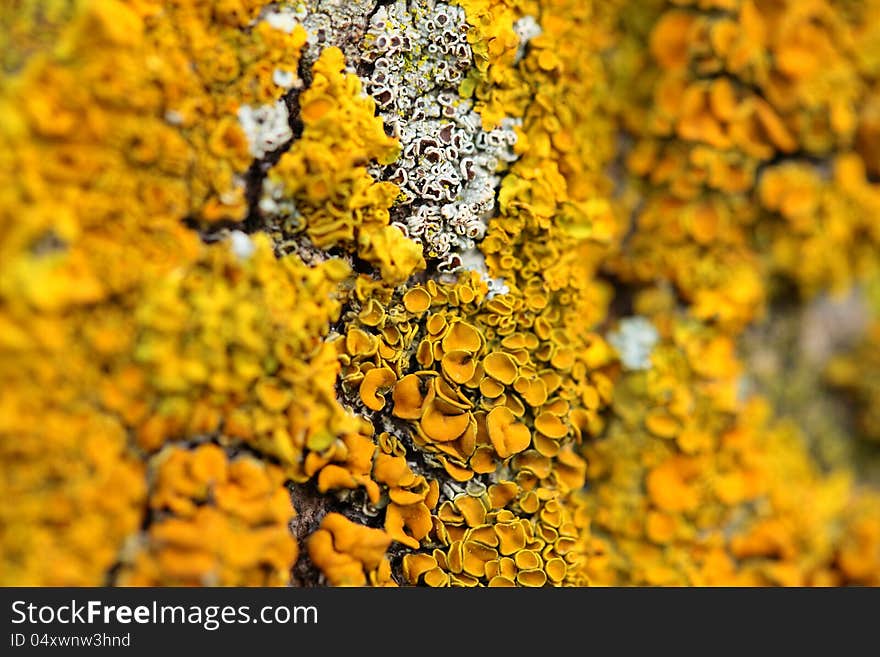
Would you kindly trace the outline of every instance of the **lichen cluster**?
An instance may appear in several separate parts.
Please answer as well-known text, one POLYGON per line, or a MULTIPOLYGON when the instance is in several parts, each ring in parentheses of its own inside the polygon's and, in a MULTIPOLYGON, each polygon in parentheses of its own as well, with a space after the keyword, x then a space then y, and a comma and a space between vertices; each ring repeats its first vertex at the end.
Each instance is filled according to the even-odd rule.
POLYGON ((649 20, 641 16, 614 62, 622 122, 633 139, 623 156, 635 183, 627 204, 639 227, 626 244, 617 271, 628 280, 651 283, 659 276, 673 283, 697 318, 728 323, 733 331, 759 316, 773 291, 768 282, 781 275, 809 297, 823 290, 841 291, 876 272, 878 185, 866 173, 876 169, 872 130, 877 78, 877 2, 767 2, 739 1, 650 3, 649 20))
POLYGON ((640 0, 634 3, 575 0, 270 1, 266 0, 15 0, 0 7, 0 443, 0 495, 17 501, 0 510, 0 584, 444 586, 679 585, 880 585, 880 486, 856 461, 880 434, 876 327, 821 365, 828 396, 851 404, 853 431, 870 440, 830 466, 816 458, 798 418, 780 417, 738 348, 771 307, 808 304, 825 294, 854 291, 874 300, 880 277, 880 2, 835 0, 640 0))
POLYGON ((220 446, 205 443, 190 450, 175 446, 159 453, 150 464, 152 485, 149 495, 149 527, 137 545, 126 547, 118 583, 132 586, 187 585, 283 585, 288 581, 290 570, 298 557, 298 547, 287 526, 294 513, 281 469, 246 456, 229 459, 220 446))

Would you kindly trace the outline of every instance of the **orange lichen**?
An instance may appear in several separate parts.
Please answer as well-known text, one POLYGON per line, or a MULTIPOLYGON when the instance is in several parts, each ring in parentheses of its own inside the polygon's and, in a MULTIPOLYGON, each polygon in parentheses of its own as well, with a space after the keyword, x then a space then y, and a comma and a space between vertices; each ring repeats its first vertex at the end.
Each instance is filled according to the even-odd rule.
POLYGON ((391 537, 381 530, 369 528, 355 523, 338 513, 329 513, 323 520, 319 529, 308 538, 308 549, 310 558, 326 577, 328 582, 335 586, 364 586, 369 582, 373 584, 387 584, 390 580, 390 574, 385 552, 391 541, 391 537))
POLYGON ((517 421, 515 415, 506 407, 494 407, 486 417, 487 433, 498 456, 502 458, 506 458, 527 448, 531 442, 531 433, 526 425, 517 421))
POLYGON ((876 254, 880 237, 874 218, 880 210, 880 186, 868 180, 865 162, 855 153, 847 153, 834 159, 831 177, 823 175, 817 168, 805 163, 791 162, 766 170, 758 187, 761 205, 767 211, 766 232, 773 239, 771 255, 773 268, 794 279, 806 293, 811 295, 823 290, 842 292, 851 286, 855 280, 864 281, 875 275, 877 270, 876 254))
POLYGON ((288 530, 288 524, 295 514, 281 469, 250 458, 229 459, 220 447, 208 443, 191 450, 171 447, 155 456, 152 466, 154 470, 148 505, 156 517, 133 552, 125 557, 118 579, 118 584, 140 586, 175 585, 217 586, 285 585, 298 555, 298 545, 288 530))
POLYGON ((637 141, 628 154, 629 169, 648 186, 639 193, 638 229, 615 267, 626 279, 650 284, 657 279, 671 280, 691 306, 693 315, 738 329, 761 315, 768 291, 761 282, 779 272, 795 280, 804 292, 811 295, 824 288, 842 289, 873 273, 877 239, 869 218, 877 212, 876 190, 864 179, 869 160, 855 155, 858 107, 869 105, 869 82, 876 77, 876 67, 865 66, 862 53, 876 51, 877 34, 865 28, 876 14, 876 3, 864 3, 855 11, 838 11, 829 1, 759 3, 741 0, 719 13, 690 6, 680 9, 651 8, 650 57, 646 57, 635 40, 620 52, 621 92, 630 95, 620 116, 637 141), (833 183, 817 168, 795 156, 832 157, 836 168, 833 183))
MULTIPOLYGON (((343 364, 342 385, 363 387, 366 378, 381 369, 400 377, 393 385, 391 415, 412 423, 415 446, 432 454, 452 478, 461 481, 472 478, 474 472, 490 472, 497 464, 526 449, 532 441, 531 423, 539 431, 536 448, 551 458, 561 451, 562 444, 580 434, 572 433, 564 420, 572 405, 579 406, 585 398, 592 408, 580 410, 587 415, 586 427, 600 405, 597 389, 608 390, 597 371, 595 382, 585 376, 584 393, 577 392, 572 383, 551 376, 552 360, 561 360, 566 349, 554 346, 552 340, 564 340, 559 333, 546 334, 547 349, 529 352, 542 343, 535 333, 514 333, 496 337, 490 345, 486 336, 492 334, 493 316, 505 307, 500 298, 486 299, 486 290, 475 275, 463 275, 456 284, 415 287, 386 304, 377 321, 365 322, 364 309, 377 301, 373 296, 358 313, 353 311, 345 337, 336 341, 343 364), (408 372, 409 361, 401 356, 413 351, 423 370, 408 372), (375 352, 361 353, 352 346, 374 340, 379 344, 375 352), (415 293, 427 295, 431 302, 406 306, 415 293)), ((595 362, 597 366, 610 356, 610 351, 598 351, 595 362)), ((542 470, 543 478, 553 477, 552 472, 542 470)), ((392 374, 382 374, 391 383, 392 374)))
POLYGON ((395 416, 405 419, 416 420, 421 418, 423 411, 424 397, 421 391, 421 383, 417 374, 407 374, 396 383, 393 391, 394 407, 393 412, 395 416))
POLYGON ((483 368, 486 374, 506 386, 511 385, 517 377, 518 370, 516 363, 510 355, 502 352, 494 352, 487 355, 483 361, 483 368))
POLYGON ((846 514, 843 535, 839 542, 835 565, 839 575, 829 577, 829 584, 847 584, 865 586, 880 586, 880 524, 876 512, 877 501, 875 492, 860 496, 846 514))
POLYGON ((396 377, 393 371, 386 367, 370 369, 365 373, 360 386, 360 397, 366 407, 376 411, 381 410, 385 405, 385 399, 380 393, 383 389, 388 390, 396 381, 396 377))
MULTIPOLYGON (((146 490, 144 467, 126 445, 124 428, 112 418, 83 410, 77 413, 51 408, 46 392, 22 380, 22 388, 9 387, 0 401, 0 491, 16 503, 4 504, 0 514, 0 564, 0 581, 6 586, 86 586, 102 583, 128 536, 137 531, 141 523, 146 490)), ((67 364, 74 365, 79 358, 70 353, 67 364)))
POLYGON ((485 492, 459 496, 442 504, 437 513, 433 533, 444 548, 435 548, 430 554, 420 553, 405 555, 403 565, 404 573, 411 583, 423 582, 430 586, 472 586, 476 585, 507 586, 517 583, 528 586, 542 586, 549 581, 560 584, 574 573, 579 562, 578 554, 572 550, 577 531, 555 494, 547 489, 539 489, 539 494, 526 494, 511 481, 501 484, 514 495, 503 500, 487 496, 485 492), (518 498, 518 503, 510 504, 518 498))
POLYGON ((854 492, 844 472, 824 478, 809 457, 801 438, 788 426, 770 421, 767 403, 759 398, 738 402, 735 393, 737 368, 727 361, 707 368, 702 355, 717 340, 708 329, 673 320, 667 340, 652 354, 653 369, 629 374, 619 384, 614 419, 605 437, 584 449, 593 489, 578 496, 584 517, 602 538, 591 538, 585 572, 591 581, 603 584, 688 585, 793 585, 822 584, 835 567, 835 546, 840 539, 837 522, 854 492), (644 428, 645 419, 660 412, 677 419, 675 432, 660 436, 644 428))

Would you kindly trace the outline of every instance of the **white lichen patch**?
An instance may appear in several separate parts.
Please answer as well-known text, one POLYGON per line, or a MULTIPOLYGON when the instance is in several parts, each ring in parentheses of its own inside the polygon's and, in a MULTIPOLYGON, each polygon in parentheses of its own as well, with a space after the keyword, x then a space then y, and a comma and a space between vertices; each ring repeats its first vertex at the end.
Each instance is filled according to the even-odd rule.
POLYGON ((267 178, 263 182, 263 193, 259 203, 259 209, 266 216, 278 218, 282 218, 283 222, 281 229, 287 233, 294 232, 302 226, 302 218, 293 201, 285 192, 283 184, 267 178))
POLYGON ((255 108, 244 104, 239 108, 238 117, 241 126, 248 140, 250 152, 255 158, 260 159, 279 148, 291 140, 293 136, 289 123, 289 114, 287 106, 282 99, 272 105, 265 105, 255 108))
POLYGON ((651 321, 641 316, 636 316, 621 319, 616 330, 608 334, 608 341, 616 350, 625 369, 632 370, 645 370, 651 367, 650 355, 659 339, 658 331, 651 321))
POLYGON ((463 8, 426 0, 398 1, 378 8, 372 16, 363 44, 363 60, 373 66, 364 86, 375 100, 388 132, 401 140, 401 156, 395 164, 372 170, 376 177, 396 183, 402 192, 396 206, 397 224, 408 237, 421 244, 427 257, 438 261, 438 272, 450 273, 463 269, 462 255, 484 237, 487 224, 495 209, 495 191, 500 182, 500 172, 514 159, 515 121, 507 119, 498 130, 485 131, 471 101, 460 97, 457 88, 473 64, 473 53, 467 41, 468 28, 463 8))
POLYGON ((273 72, 273 83, 284 89, 290 89, 297 86, 298 78, 294 72, 281 69, 275 69, 273 72))
POLYGON ((473 247, 464 251, 460 255, 460 263, 461 269, 476 272, 480 275, 481 279, 487 286, 487 298, 490 299, 501 294, 508 294, 510 290, 503 278, 492 278, 489 274, 484 254, 477 247, 473 247))
POLYGON ((292 33, 296 26, 302 23, 308 15, 308 9, 305 2, 287 2, 268 10, 263 14, 261 18, 274 28, 289 34, 292 33))
POLYGON ((515 58, 517 62, 525 55, 525 51, 529 41, 538 36, 542 33, 542 29, 536 18, 530 15, 526 15, 516 21, 513 26, 514 31, 518 36, 520 41, 515 58))
POLYGON ((239 258, 243 260, 249 259, 255 251, 256 246, 250 237, 244 232, 238 230, 234 230, 229 233, 230 246, 234 254, 239 258))
POLYGON ((307 8, 306 15, 302 22, 308 36, 304 56, 305 63, 309 66, 318 58, 320 51, 329 46, 340 47, 349 63, 356 64, 360 56, 360 47, 369 17, 378 3, 374 0, 309 0, 305 3, 307 8))

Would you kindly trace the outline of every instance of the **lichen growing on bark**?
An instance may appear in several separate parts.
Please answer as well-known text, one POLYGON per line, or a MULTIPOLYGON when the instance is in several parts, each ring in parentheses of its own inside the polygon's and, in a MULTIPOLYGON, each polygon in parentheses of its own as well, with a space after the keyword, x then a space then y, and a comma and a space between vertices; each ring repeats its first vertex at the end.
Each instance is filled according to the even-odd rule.
POLYGON ((347 585, 352 586, 811 585, 880 584, 880 484, 875 476, 880 254, 880 2, 717 0, 394 0, 179 0, 15 0, 0 7, 0 436, 0 494, 17 502, 0 508, 0 583, 16 585, 347 585), (818 320, 842 293, 859 300, 847 335, 818 320))

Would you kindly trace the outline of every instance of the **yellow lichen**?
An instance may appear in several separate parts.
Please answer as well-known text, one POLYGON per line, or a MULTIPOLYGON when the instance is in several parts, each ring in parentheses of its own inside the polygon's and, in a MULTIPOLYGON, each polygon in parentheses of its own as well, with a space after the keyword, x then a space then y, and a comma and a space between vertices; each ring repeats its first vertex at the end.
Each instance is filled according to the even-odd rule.
POLYGON ((418 246, 406 238, 398 228, 389 225, 389 209, 399 192, 396 185, 386 182, 375 182, 365 167, 372 160, 386 165, 397 157, 398 142, 385 134, 381 119, 376 117, 374 100, 362 91, 360 79, 355 75, 344 72, 344 56, 338 48, 326 48, 315 63, 311 85, 300 97, 300 115, 303 125, 302 135, 271 170, 268 184, 279 187, 296 204, 297 216, 284 218, 277 230, 283 235, 303 230, 316 247, 350 246, 360 257, 377 266, 384 280, 392 284, 402 283, 415 271, 425 266, 418 246))

